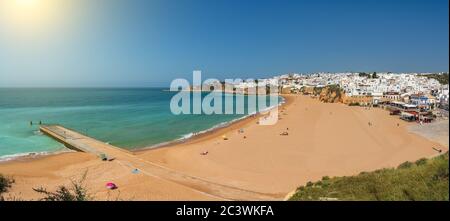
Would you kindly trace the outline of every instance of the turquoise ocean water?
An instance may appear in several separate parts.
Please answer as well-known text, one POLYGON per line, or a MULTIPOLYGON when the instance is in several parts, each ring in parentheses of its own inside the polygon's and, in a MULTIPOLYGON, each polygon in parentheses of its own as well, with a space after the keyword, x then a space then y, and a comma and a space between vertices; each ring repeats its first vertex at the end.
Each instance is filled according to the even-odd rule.
MULTIPOLYGON (((86 134, 99 140, 127 149, 147 147, 189 136, 193 133, 201 132, 242 117, 248 114, 247 108, 245 114, 185 115, 173 115, 170 110, 170 101, 175 92, 170 92, 160 88, 126 89, 74 89, 38 89, 0 88, 0 159, 7 159, 12 157, 30 153, 45 153, 64 150, 64 146, 40 133, 37 125, 30 126, 30 121, 37 123, 41 121, 46 124, 59 124, 86 134)), ((233 101, 236 105, 236 96, 233 101)), ((247 95, 245 99, 247 104, 247 95)), ((203 97, 207 94, 203 93, 203 97)))

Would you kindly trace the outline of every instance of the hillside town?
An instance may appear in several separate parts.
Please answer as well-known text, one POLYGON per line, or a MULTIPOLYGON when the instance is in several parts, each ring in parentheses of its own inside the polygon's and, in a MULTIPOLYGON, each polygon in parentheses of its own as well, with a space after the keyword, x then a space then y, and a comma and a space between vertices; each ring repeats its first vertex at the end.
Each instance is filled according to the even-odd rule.
POLYGON ((330 96, 339 97, 332 102, 340 102, 354 106, 360 106, 381 107, 389 110, 392 115, 398 115, 403 119, 409 121, 416 121, 422 123, 430 122, 437 117, 448 117, 449 99, 448 73, 431 74, 425 73, 361 73, 325 73, 303 74, 287 74, 268 79, 263 83, 268 83, 279 82, 281 93, 298 93, 309 94, 313 96, 323 96, 323 88, 327 89, 332 88, 338 89, 338 91, 331 91, 330 96), (445 80, 440 82, 431 76, 439 76, 445 80))
POLYGON ((257 86, 274 85, 278 85, 280 94, 305 94, 316 97, 325 102, 338 102, 353 106, 380 107, 389 111, 391 115, 399 115, 401 119, 408 121, 415 121, 419 123, 425 123, 430 122, 439 117, 448 118, 449 102, 449 94, 448 73, 381 73, 350 72, 346 73, 323 73, 301 74, 296 73, 286 74, 265 79, 260 79, 255 82, 243 82, 232 85, 235 89, 239 89, 248 95, 252 90, 248 90, 257 86))

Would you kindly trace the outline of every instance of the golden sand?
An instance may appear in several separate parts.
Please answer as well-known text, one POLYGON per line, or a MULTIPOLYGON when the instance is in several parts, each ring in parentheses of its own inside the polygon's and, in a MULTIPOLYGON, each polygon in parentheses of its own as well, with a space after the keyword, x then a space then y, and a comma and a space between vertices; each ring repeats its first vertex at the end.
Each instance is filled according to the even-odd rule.
MULTIPOLYGON (((229 187, 264 194, 280 201, 295 188, 308 182, 317 180, 324 176, 334 176, 353 175, 363 171, 368 171, 388 167, 394 167, 405 161, 413 161, 423 157, 431 157, 438 154, 433 148, 439 148, 446 152, 449 148, 410 132, 406 128, 412 124, 403 121, 381 109, 368 109, 361 107, 351 107, 340 104, 326 104, 306 96, 286 96, 287 104, 280 108, 280 120, 276 125, 268 126, 257 125, 257 118, 249 118, 222 129, 195 138, 187 142, 156 149, 136 152, 133 158, 119 155, 117 160, 110 162, 100 161, 96 156, 85 153, 67 153, 29 160, 18 160, 0 164, 0 173, 14 177, 16 181, 9 194, 22 199, 36 199, 40 196, 31 189, 42 186, 53 191, 58 185, 70 183, 71 179, 78 180, 86 173, 86 186, 97 200, 224 200, 220 186, 229 187), (178 172, 152 174, 152 170, 146 170, 134 175, 128 163, 133 163, 134 158, 178 172), (106 182, 114 182, 120 187, 116 190, 110 191, 104 187, 106 182), (190 181, 183 182, 179 175, 189 177, 190 181), (192 177, 205 181, 196 183, 192 181, 192 177), (214 188, 207 186, 205 182, 213 184, 214 188), (178 179, 170 179, 172 173, 178 179), (284 132, 288 132, 287 136, 279 135, 284 132), (244 133, 239 133, 238 129, 243 129, 244 133), (229 139, 224 141, 223 134, 229 139), (200 154, 207 151, 206 155, 200 154)), ((244 192, 242 196, 233 196, 229 199, 241 199, 256 200, 244 192)), ((237 191, 231 194, 241 194, 237 191)))

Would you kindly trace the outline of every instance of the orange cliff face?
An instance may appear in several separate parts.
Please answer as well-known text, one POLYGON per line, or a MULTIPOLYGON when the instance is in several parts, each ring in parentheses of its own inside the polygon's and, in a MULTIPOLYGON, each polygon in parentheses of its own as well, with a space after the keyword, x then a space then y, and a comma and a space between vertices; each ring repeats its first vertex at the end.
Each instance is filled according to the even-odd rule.
POLYGON ((339 88, 323 87, 319 95, 319 100, 326 103, 343 103, 343 98, 344 92, 339 88))
POLYGON ((344 103, 344 99, 345 95, 344 91, 337 86, 333 85, 328 85, 330 86, 320 87, 304 87, 300 89, 300 93, 304 94, 305 95, 311 95, 316 98, 325 103, 344 103))

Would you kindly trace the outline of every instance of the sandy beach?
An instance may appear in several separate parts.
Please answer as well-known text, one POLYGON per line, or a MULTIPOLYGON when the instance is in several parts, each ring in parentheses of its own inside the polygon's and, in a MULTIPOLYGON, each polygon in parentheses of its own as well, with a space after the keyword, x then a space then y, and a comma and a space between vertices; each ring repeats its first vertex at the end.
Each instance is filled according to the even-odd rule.
POLYGON ((413 161, 423 157, 431 157, 439 154, 433 147, 448 151, 448 143, 441 143, 432 137, 422 137, 408 128, 414 124, 405 122, 383 110, 375 108, 351 107, 341 104, 322 103, 307 96, 286 95, 286 104, 279 109, 280 120, 277 124, 270 126, 258 125, 258 117, 251 117, 221 129, 194 138, 188 141, 159 148, 134 152, 132 156, 118 153, 115 160, 111 162, 103 162, 93 155, 86 153, 66 153, 34 159, 24 159, 0 163, 0 173, 14 177, 16 183, 7 195, 26 200, 38 199, 39 195, 31 189, 38 187, 45 187, 49 190, 55 189, 58 185, 69 184, 71 179, 76 180, 86 174, 85 184, 96 200, 223 200, 232 199, 255 200, 261 199, 282 200, 290 192, 300 185, 317 180, 324 176, 337 176, 352 175, 387 167, 394 167, 405 161, 413 161), (120 187, 116 190, 110 191, 105 188, 105 182, 114 182, 120 187), (134 167, 142 168, 141 172, 136 174, 131 172, 134 167), (254 198, 254 196, 267 196, 267 198, 254 198), (289 135, 279 135, 286 131, 289 135), (200 153, 208 151, 205 156, 200 153))

